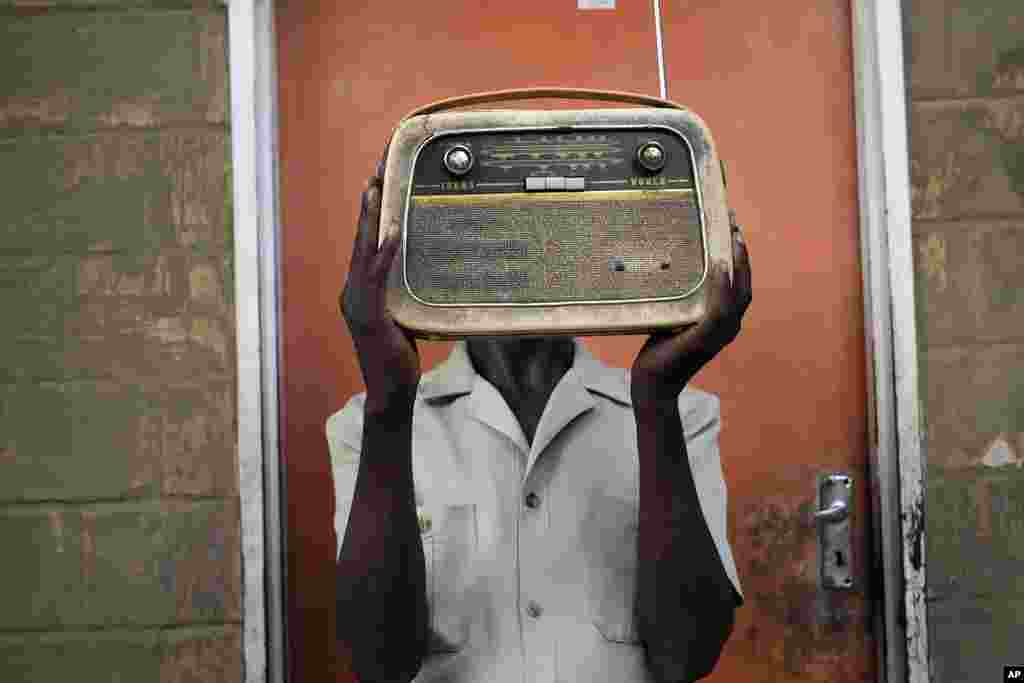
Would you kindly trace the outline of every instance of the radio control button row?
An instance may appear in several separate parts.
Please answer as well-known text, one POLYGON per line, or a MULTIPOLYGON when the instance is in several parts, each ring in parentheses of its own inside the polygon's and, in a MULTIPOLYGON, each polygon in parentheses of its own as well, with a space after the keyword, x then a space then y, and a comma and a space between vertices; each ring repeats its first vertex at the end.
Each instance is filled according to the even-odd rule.
POLYGON ((527 192, 536 191, 581 191, 585 189, 585 177, 527 177, 525 180, 525 189, 527 192))

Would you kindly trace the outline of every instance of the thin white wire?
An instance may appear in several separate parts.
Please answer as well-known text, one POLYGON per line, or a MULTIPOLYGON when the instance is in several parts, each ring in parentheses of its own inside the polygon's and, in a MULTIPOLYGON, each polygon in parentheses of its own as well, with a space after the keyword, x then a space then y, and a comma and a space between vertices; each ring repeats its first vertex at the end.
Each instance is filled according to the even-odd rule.
POLYGON ((658 65, 660 88, 660 97, 667 100, 667 89, 663 48, 662 35, 662 27, 660 7, 660 0, 653 0, 653 5, 655 21, 657 52, 658 65))

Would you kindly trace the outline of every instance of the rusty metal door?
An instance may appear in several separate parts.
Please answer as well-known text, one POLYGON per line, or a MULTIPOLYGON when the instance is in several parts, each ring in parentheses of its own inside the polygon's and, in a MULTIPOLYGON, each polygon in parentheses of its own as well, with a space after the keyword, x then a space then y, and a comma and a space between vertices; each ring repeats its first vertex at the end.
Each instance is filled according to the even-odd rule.
MULTIPOLYGON (((867 396, 858 228, 857 173, 849 0, 793 0, 764 4, 664 0, 662 10, 669 97, 690 106, 708 122, 728 166, 729 197, 744 227, 752 256, 756 296, 741 338, 697 378, 697 384, 721 396, 723 417, 722 460, 730 495, 730 535, 747 599, 712 681, 736 683, 875 680, 876 649, 870 614, 872 582, 867 497, 867 396), (836 470, 854 477, 852 591, 825 590, 818 579, 815 479, 836 470)), ((279 50, 283 287, 282 436, 287 475, 291 681, 351 680, 344 655, 335 644, 333 496, 323 427, 325 418, 362 387, 359 367, 335 303, 348 266, 360 193, 394 124, 409 110, 434 99, 475 91, 546 84, 659 93, 652 6, 649 1, 520 0, 516 2, 385 3, 311 1, 279 3, 276 20, 279 50), (579 9, 579 5, 612 5, 613 9, 579 9)), ((641 337, 587 338, 588 345, 607 363, 628 367, 643 341, 641 337)), ((426 368, 448 354, 446 343, 421 343, 426 368)))

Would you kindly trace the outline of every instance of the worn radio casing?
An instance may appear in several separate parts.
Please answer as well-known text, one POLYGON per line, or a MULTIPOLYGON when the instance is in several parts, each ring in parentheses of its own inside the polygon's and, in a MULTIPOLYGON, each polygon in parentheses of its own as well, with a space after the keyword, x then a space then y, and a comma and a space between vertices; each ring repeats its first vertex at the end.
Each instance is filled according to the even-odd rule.
POLYGON ((422 339, 451 339, 478 336, 528 336, 638 334, 683 328, 705 316, 708 266, 713 260, 732 270, 730 226, 723 169, 707 125, 687 109, 646 107, 560 110, 483 110, 423 114, 402 120, 390 141, 383 180, 380 240, 400 232, 401 246, 386 280, 386 306, 397 323, 422 339), (651 142, 661 148, 661 154, 649 150, 651 142))

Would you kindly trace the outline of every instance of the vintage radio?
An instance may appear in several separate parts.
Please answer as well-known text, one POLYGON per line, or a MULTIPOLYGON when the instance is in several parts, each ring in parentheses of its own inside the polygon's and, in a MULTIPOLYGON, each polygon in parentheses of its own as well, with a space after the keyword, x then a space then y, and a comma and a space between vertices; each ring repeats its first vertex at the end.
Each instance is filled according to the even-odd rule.
POLYGON ((634 334, 682 328, 705 315, 707 271, 712 258, 732 268, 730 228, 722 169, 708 128, 697 115, 669 101, 635 94, 582 90, 546 89, 484 93, 443 101, 415 111, 399 124, 390 142, 382 191, 381 241, 393 230, 401 233, 402 245, 387 279, 387 307, 396 321, 420 338, 447 339, 479 335, 634 334), (611 100, 647 106, 564 110, 448 110, 459 106, 541 97, 611 100))

